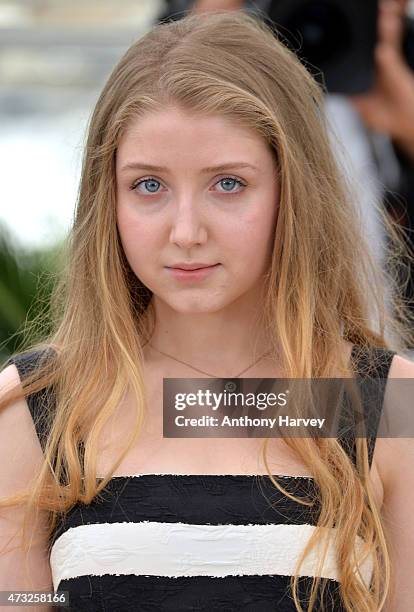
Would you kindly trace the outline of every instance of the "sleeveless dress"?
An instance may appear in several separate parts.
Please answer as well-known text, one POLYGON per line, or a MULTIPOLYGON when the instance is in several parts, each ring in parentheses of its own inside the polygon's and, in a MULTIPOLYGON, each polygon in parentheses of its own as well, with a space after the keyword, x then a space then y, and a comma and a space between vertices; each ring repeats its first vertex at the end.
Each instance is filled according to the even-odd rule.
MULTIPOLYGON (((103 491, 88 505, 77 503, 59 523, 50 541, 50 559, 54 591, 69 591, 69 606, 55 609, 81 612, 178 611, 296 612, 289 583, 300 553, 315 529, 320 509, 317 504, 312 507, 293 501, 276 489, 267 475, 200 475, 148 473, 113 477, 103 491)), ((315 609, 339 612, 345 609, 339 591, 339 572, 333 547, 331 547, 320 576, 327 578, 324 594, 319 593, 315 609)), ((354 370, 359 376, 369 363, 376 363, 373 376, 386 380, 395 351, 379 348, 361 349, 355 345, 350 359, 354 370)), ((275 479, 292 494, 309 499, 314 498, 318 488, 312 477, 275 475, 275 479)), ((304 609, 315 571, 317 557, 310 554, 302 565, 299 581, 299 597, 304 609)), ((42 447, 46 436, 38 409, 45 397, 42 392, 28 397, 28 403, 42 447)), ((36 365, 36 353, 8 360, 17 366, 21 379, 36 365)), ((341 442, 355 463, 355 440, 341 442)), ((368 438, 369 463, 371 466, 376 434, 368 438)), ((368 585, 372 569, 368 560, 361 573, 368 585)))

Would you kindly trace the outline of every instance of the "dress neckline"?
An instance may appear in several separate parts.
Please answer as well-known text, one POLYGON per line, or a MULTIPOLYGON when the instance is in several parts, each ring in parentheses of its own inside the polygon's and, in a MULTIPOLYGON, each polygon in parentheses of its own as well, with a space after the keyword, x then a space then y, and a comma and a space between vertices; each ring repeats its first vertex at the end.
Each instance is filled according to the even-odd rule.
MULTIPOLYGON (((116 475, 111 477, 108 482, 115 480, 124 480, 148 476, 159 476, 180 477, 197 479, 206 478, 229 478, 246 479, 264 477, 269 477, 269 474, 213 474, 196 474, 174 473, 162 473, 164 472, 156 473, 151 472, 149 473, 116 475)), ((276 474, 271 474, 275 480, 287 479, 296 480, 304 480, 312 481, 316 480, 312 476, 276 474)), ((96 480, 103 480, 103 476, 97 476, 96 480)))

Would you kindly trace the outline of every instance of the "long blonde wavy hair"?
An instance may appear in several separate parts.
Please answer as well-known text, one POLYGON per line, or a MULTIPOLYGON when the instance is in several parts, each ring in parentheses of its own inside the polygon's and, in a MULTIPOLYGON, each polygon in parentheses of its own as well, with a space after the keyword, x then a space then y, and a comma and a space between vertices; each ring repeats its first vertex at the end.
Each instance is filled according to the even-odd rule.
MULTIPOLYGON (((194 112, 222 115, 256 131, 274 151, 280 179, 280 206, 262 316, 288 378, 354 376, 342 350, 344 340, 363 347, 383 347, 403 352, 412 342, 410 315, 403 297, 404 265, 413 257, 401 232, 388 214, 377 207, 388 235, 387 265, 382 268, 372 257, 363 236, 354 197, 341 176, 331 150, 323 107, 323 91, 267 24, 244 12, 216 12, 205 15, 189 15, 181 20, 159 24, 134 43, 113 70, 99 98, 89 124, 75 218, 66 247, 66 262, 53 292, 50 311, 28 329, 27 337, 47 319, 53 330, 40 341, 31 342, 30 350, 54 349, 22 383, 24 397, 45 388, 54 390, 55 406, 43 406, 49 429, 44 464, 30 491, 1 501, 1 506, 23 503, 29 508, 49 510, 51 535, 58 517, 79 502, 87 504, 101 492, 138 437, 147 405, 143 373, 143 349, 152 312, 151 292, 133 273, 122 250, 116 222, 115 156, 119 140, 132 121, 144 113, 172 105, 194 112), (135 425, 122 453, 101 482, 96 479, 97 445, 101 431, 129 388, 135 396, 135 425)), ((297 566, 323 538, 327 528, 335 527, 341 594, 347 610, 374 612, 383 607, 390 584, 390 562, 381 514, 370 483, 366 438, 357 439, 357 469, 336 438, 290 438, 285 441, 294 450, 316 480, 321 510, 317 527, 297 566), (358 579, 358 567, 369 553, 374 559, 371 586, 358 579), (359 535, 365 544, 357 558, 352 544, 359 535)), ((1 409, 22 397, 21 386, 12 389, 2 398, 1 409)), ((325 579, 315 578, 307 610, 313 610, 319 588, 325 579)), ((266 458, 267 438, 263 447, 263 457, 273 485, 292 497, 272 476, 266 458)), ((297 590, 299 570, 292 579, 295 606, 302 611, 297 590)))

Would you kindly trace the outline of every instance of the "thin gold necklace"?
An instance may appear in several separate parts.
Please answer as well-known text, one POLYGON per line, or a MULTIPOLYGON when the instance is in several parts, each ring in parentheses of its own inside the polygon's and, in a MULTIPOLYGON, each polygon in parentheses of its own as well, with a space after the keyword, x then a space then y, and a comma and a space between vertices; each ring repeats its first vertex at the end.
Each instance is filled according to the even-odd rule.
MULTIPOLYGON (((174 360, 189 367, 198 372, 214 378, 222 378, 215 375, 210 374, 200 369, 195 367, 190 364, 160 350, 156 348, 150 343, 147 344, 157 352, 174 360)), ((265 352, 265 353, 246 368, 242 370, 238 375, 230 376, 225 378, 237 378, 241 376, 245 372, 251 368, 263 358, 272 352, 270 351, 265 352)))

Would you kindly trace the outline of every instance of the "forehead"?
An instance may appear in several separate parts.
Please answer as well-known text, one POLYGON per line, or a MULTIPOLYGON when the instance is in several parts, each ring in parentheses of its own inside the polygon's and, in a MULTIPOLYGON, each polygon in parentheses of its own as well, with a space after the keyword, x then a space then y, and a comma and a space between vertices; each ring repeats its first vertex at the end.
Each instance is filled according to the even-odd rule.
POLYGON ((117 154, 118 159, 122 160, 139 152, 146 154, 156 153, 158 155, 186 155, 184 154, 210 156, 230 154, 238 154, 251 158, 269 153, 269 147, 263 138, 253 129, 242 124, 233 118, 222 115, 197 114, 177 108, 169 108, 164 110, 145 114, 133 119, 125 129, 118 145, 117 154))

